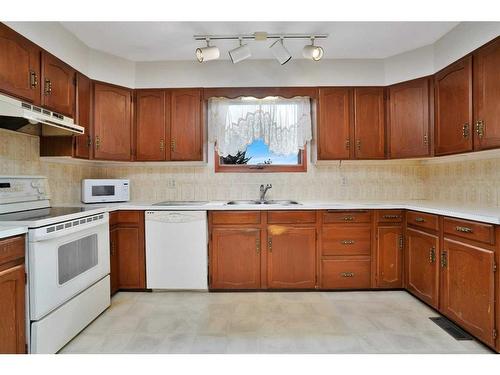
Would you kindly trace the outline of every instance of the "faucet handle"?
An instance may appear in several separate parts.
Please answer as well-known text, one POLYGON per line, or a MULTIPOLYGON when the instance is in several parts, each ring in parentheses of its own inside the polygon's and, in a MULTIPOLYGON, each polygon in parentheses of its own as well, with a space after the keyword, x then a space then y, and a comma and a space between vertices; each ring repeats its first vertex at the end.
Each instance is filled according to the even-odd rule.
POLYGON ((272 188, 272 184, 267 184, 266 187, 268 188, 272 188))

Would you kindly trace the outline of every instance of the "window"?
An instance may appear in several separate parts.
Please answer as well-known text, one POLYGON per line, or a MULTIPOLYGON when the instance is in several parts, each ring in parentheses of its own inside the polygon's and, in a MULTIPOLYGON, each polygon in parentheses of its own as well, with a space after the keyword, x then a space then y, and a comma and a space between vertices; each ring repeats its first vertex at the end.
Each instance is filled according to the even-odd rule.
POLYGON ((236 99, 218 98, 210 98, 209 103, 209 138, 215 145, 215 172, 301 172, 306 171, 306 144, 311 138, 311 122, 310 101, 309 97, 299 97, 288 99, 276 97, 268 97, 261 99, 250 97, 241 97, 236 99))

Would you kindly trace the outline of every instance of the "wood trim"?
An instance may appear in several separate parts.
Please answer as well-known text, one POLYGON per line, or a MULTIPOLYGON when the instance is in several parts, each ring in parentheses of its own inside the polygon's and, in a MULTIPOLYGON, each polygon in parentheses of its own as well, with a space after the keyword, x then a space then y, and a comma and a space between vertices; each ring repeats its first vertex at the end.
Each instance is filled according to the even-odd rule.
POLYGON ((301 163, 297 165, 264 165, 262 169, 254 165, 228 165, 220 164, 220 158, 216 149, 214 152, 214 159, 215 173, 265 173, 288 172, 307 172, 307 153, 306 149, 299 151, 301 159, 301 163))
POLYGON ((269 96, 278 96, 286 98, 290 98, 298 96, 307 96, 313 99, 318 98, 318 87, 222 87, 220 88, 204 88, 202 94, 203 100, 207 100, 212 97, 224 97, 232 99, 243 96, 250 96, 258 98, 263 98, 269 96))

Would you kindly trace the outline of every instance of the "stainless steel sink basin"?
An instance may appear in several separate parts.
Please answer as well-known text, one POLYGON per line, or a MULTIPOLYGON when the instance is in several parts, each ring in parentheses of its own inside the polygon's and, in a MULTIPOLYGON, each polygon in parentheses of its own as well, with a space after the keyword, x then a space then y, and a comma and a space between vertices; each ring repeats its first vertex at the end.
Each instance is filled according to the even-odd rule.
POLYGON ((299 205, 300 203, 296 201, 290 200, 268 200, 264 201, 254 200, 233 200, 235 201, 230 201, 225 204, 230 205, 258 205, 262 204, 267 205, 299 205))
POLYGON ((264 204, 271 205, 277 204, 278 205, 299 205, 300 203, 296 201, 290 200, 267 200, 269 201, 265 201, 264 204))
POLYGON ((207 201, 164 201, 158 203, 152 204, 155 206, 193 206, 204 205, 208 203, 207 201))

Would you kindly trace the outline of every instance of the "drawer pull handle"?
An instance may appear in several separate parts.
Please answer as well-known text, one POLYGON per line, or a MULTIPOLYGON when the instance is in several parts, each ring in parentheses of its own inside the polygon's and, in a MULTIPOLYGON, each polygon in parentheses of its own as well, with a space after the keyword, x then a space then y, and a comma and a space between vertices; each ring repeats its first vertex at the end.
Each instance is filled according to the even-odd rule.
POLYGON ((456 229, 456 231, 466 233, 471 233, 474 231, 471 228, 462 226, 458 226, 454 229, 456 229))
POLYGON ((259 254, 260 252, 260 238, 257 238, 256 241, 256 253, 259 254))
POLYGON ((421 223, 425 222, 425 219, 421 217, 417 217, 416 219, 415 217, 415 222, 421 223))
POLYGON ((272 239, 270 236, 268 239, 268 250, 271 254, 272 252, 272 239))
POLYGON ((352 216, 347 216, 343 217, 343 220, 346 221, 353 221, 354 219, 354 217, 352 216))
POLYGON ((341 275, 343 277, 354 277, 354 272, 342 272, 341 275))
POLYGON ((346 245, 350 245, 355 243, 355 241, 353 240, 341 240, 341 244, 346 245))
POLYGON ((441 255, 441 266, 442 268, 446 268, 447 266, 447 252, 445 251, 443 251, 441 255))
POLYGON ((383 215, 383 219, 398 219, 402 217, 399 215, 395 215, 385 214, 387 215, 383 215))

